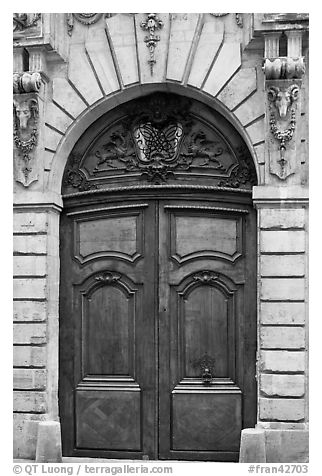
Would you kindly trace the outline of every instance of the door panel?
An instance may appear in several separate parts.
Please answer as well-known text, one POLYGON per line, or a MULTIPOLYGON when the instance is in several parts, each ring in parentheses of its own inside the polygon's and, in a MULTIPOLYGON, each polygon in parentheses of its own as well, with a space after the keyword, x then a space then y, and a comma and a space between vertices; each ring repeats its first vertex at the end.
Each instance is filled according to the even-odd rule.
MULTIPOLYGON (((159 238, 160 242, 159 267, 160 352, 162 356, 160 370, 160 459, 213 460, 238 460, 240 432, 244 424, 243 401, 245 397, 243 360, 245 352, 243 330, 245 323, 245 294, 253 284, 256 290, 256 281, 245 282, 246 256, 249 267, 256 262, 254 252, 247 247, 247 222, 252 219, 248 207, 217 206, 213 203, 189 200, 178 200, 175 205, 169 201, 160 202, 159 238)), ((255 307, 248 318, 253 320, 249 328, 253 339, 256 331, 255 307)), ((256 355, 253 346, 252 364, 256 355)))
POLYGON ((156 216, 155 203, 136 203, 132 201, 121 205, 119 201, 104 208, 91 207, 86 210, 71 210, 63 216, 61 239, 62 274, 61 327, 61 373, 60 390, 64 453, 72 455, 123 458, 142 458, 144 454, 151 458, 155 457, 156 449, 157 408, 156 399, 157 376, 155 365, 156 332, 155 305, 156 240, 154 222, 156 216))
POLYGON ((256 416, 255 366, 256 322, 255 223, 254 212, 247 201, 237 209, 230 200, 183 197, 174 199, 145 198, 144 202, 127 198, 84 207, 77 204, 62 215, 61 232, 60 385, 60 406, 64 455, 115 458, 134 458, 231 461, 238 460, 240 432, 243 427, 254 425, 256 416))

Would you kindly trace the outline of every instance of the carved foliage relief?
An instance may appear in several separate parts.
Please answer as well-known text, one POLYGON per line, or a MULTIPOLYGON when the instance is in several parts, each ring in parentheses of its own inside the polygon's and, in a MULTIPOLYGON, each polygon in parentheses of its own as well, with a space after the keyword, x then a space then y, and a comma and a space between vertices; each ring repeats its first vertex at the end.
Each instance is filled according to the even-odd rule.
POLYGON ((257 180, 251 157, 246 149, 240 148, 234 151, 230 145, 212 125, 198 117, 190 111, 190 101, 170 95, 156 94, 127 105, 123 116, 109 125, 90 146, 84 153, 74 150, 68 162, 64 177, 64 188, 73 191, 84 191, 102 187, 106 181, 113 182, 123 180, 138 179, 160 184, 176 179, 209 181, 220 186, 238 188, 250 188, 257 180))

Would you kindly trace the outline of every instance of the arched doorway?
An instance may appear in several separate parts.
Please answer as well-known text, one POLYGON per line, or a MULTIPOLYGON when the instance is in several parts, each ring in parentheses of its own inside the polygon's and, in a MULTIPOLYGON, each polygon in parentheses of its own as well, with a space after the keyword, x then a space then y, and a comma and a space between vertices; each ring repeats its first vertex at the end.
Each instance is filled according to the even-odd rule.
POLYGON ((256 215, 252 207, 251 190, 256 181, 256 174, 249 152, 240 136, 220 114, 197 101, 163 93, 155 93, 123 105, 104 115, 87 130, 74 147, 66 165, 62 189, 64 204, 60 232, 61 248, 60 331, 60 411, 64 454, 95 457, 235 461, 238 457, 240 430, 256 423, 255 353, 256 349, 256 215))

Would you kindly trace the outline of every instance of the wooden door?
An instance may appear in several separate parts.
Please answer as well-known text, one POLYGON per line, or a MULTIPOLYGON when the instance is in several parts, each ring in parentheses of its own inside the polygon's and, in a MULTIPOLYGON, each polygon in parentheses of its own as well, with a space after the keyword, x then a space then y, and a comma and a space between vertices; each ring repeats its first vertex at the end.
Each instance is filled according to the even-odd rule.
POLYGON ((155 202, 123 202, 111 203, 107 206, 70 211, 63 215, 61 229, 61 279, 60 392, 63 451, 65 455, 100 456, 112 458, 154 458, 157 450, 157 414, 156 391, 158 374, 155 367, 156 337, 156 259, 155 202))
POLYGON ((139 200, 125 200, 73 208, 66 211, 61 223, 60 404, 64 454, 93 457, 204 460, 237 460, 240 432, 243 427, 253 425, 255 421, 255 348, 256 336, 255 301, 256 289, 254 213, 247 203, 237 208, 228 201, 178 196, 174 199, 162 200, 158 197, 139 200))
POLYGON ((237 207, 225 202, 181 200, 174 202, 169 200, 160 202, 159 234, 160 238, 159 271, 159 305, 160 325, 159 344, 160 366, 160 436, 159 458, 164 459, 238 461, 241 428, 255 425, 256 392, 255 377, 256 327, 256 261, 255 222, 253 209, 243 206, 237 207))

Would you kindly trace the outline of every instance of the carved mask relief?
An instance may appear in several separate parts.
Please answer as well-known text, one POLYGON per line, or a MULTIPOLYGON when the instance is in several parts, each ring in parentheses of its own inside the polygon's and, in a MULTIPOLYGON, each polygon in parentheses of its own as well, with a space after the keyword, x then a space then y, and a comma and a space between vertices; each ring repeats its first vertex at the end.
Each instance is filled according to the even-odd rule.
POLYGON ((64 188, 71 192, 77 189, 81 191, 103 188, 107 185, 122 181, 126 183, 141 180, 160 184, 175 180, 202 182, 225 187, 251 187, 257 180, 252 160, 246 148, 242 146, 239 137, 235 149, 208 120, 199 117, 200 106, 184 98, 158 93, 132 102, 123 107, 119 117, 102 120, 102 130, 89 146, 84 139, 75 147, 66 167, 64 178, 64 188))
POLYGON ((16 180, 27 186, 38 178, 32 177, 32 165, 31 167, 32 154, 38 142, 38 133, 37 129, 39 112, 38 101, 34 96, 26 94, 22 95, 16 94, 13 104, 13 111, 14 125, 13 123, 14 141, 18 155, 18 162, 21 161, 21 164, 18 164, 17 168, 19 172, 17 175, 16 180))
POLYGON ((291 149, 295 147, 294 140, 297 118, 297 103, 299 99, 299 93, 300 89, 298 84, 290 83, 289 79, 287 83, 280 81, 280 85, 268 83, 267 95, 269 115, 269 125, 271 137, 277 142, 278 146, 279 156, 276 161, 277 168, 271 160, 270 167, 271 172, 277 175, 280 179, 284 179, 295 172, 296 168, 290 159, 294 162, 294 158, 291 149))

